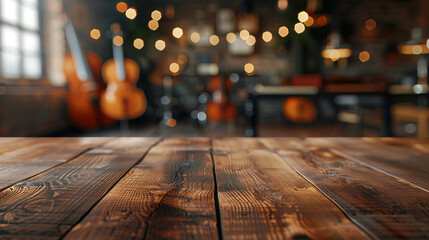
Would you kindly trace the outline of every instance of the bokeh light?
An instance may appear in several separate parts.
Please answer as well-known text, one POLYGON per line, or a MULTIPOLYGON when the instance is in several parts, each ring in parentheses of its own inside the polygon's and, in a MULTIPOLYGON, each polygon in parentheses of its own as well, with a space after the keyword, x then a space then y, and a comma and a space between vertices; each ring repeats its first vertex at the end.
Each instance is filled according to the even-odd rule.
POLYGON ((95 40, 98 40, 101 36, 100 30, 99 29, 95 29, 95 28, 91 30, 90 33, 90 37, 95 40))

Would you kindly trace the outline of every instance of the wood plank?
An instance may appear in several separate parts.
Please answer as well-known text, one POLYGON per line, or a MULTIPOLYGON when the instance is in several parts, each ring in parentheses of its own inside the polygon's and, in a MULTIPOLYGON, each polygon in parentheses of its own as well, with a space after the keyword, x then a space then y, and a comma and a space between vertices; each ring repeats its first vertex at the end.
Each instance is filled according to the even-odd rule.
POLYGON ((71 240, 78 239, 183 239, 217 239, 216 216, 214 200, 214 191, 213 168, 209 150, 210 146, 209 139, 203 139, 166 139, 151 150, 142 162, 137 165, 98 203, 87 216, 66 235, 65 239, 71 240))
MULTIPOLYGON (((14 146, 16 141, 17 140, 18 149, 6 152, 0 155, 0 190, 10 186, 18 182, 55 166, 63 163, 92 148, 110 140, 109 138, 39 138, 41 139, 31 138, 29 139, 10 139, 14 146)), ((10 141, 6 143, 9 145, 10 141)))
POLYGON ((279 156, 262 143, 259 139, 235 139, 217 139, 213 141, 214 157, 222 227, 225 239, 368 239, 367 235, 355 225, 327 198, 316 188, 303 178, 295 171, 279 156))
POLYGON ((377 238, 386 239, 406 238, 411 239, 429 239, 429 192, 399 179, 374 170, 342 156, 327 148, 311 144, 304 140, 288 139, 281 139, 282 146, 276 144, 276 140, 266 141, 267 146, 276 147, 280 155, 297 171, 304 176, 340 206, 351 219, 377 238))
POLYGON ((50 139, 48 138, 34 138, 14 137, 1 137, 0 140, 0 159, 4 154, 8 154, 10 152, 27 146, 31 146, 36 144, 40 144, 42 142, 46 141, 50 141, 50 139))
POLYGON ((416 139, 370 138, 361 138, 357 139, 351 138, 329 138, 329 141, 325 138, 308 138, 303 141, 312 146, 317 146, 321 148, 327 147, 339 154, 345 157, 367 166, 374 168, 379 171, 398 177, 415 185, 429 191, 429 139, 416 139))
POLYGON ((137 163, 151 146, 160 139, 154 138, 120 138, 88 151, 76 158, 56 167, 15 185, 0 192, 0 238, 26 239, 30 238, 34 239, 41 238, 45 239, 50 238, 56 239, 66 232, 84 216, 99 199, 103 197, 123 175, 137 163))

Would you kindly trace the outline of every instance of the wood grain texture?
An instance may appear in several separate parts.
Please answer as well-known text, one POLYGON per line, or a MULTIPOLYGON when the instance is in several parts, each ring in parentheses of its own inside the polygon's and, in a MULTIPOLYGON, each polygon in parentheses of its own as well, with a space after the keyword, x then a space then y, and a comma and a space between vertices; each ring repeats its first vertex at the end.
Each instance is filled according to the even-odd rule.
MULTIPOLYGON (((10 186, 15 183, 62 163, 92 148, 110 140, 109 138, 26 138, 21 139, 10 139, 12 140, 7 142, 12 144, 6 151, 3 147, 3 152, 0 152, 0 190, 10 186)), ((4 144, 7 146, 11 144, 4 144)))
POLYGON ((429 192, 415 186, 407 182, 374 170, 368 166, 360 164, 336 153, 329 148, 322 147, 318 144, 310 144, 307 140, 287 139, 267 140, 266 144, 277 149, 278 153, 296 170, 308 179, 335 202, 353 221, 363 227, 368 232, 377 238, 386 239, 406 238, 411 239, 429 239, 429 192), (282 142, 281 146, 275 142, 282 142))
POLYGON ((216 172, 222 229, 225 239, 367 239, 366 235, 355 225, 327 198, 316 188, 298 174, 280 157, 274 152, 269 149, 258 139, 214 139, 213 144, 213 151, 216 172))
POLYGON ((429 191, 429 141, 424 139, 410 138, 399 139, 391 138, 332 138, 328 139, 324 138, 308 138, 303 141, 312 146, 316 146, 320 148, 329 148, 333 151, 349 159, 387 173, 402 179, 429 191))
POLYGON ((209 150, 210 146, 208 139, 174 139, 166 139, 151 150, 142 162, 135 166, 99 203, 85 218, 68 233, 65 239, 69 240, 80 239, 211 239, 218 239, 216 224, 216 213, 214 201, 214 189, 213 168, 209 150))
POLYGON ((0 137, 0 156, 5 153, 18 149, 26 145, 29 145, 35 142, 35 139, 33 138, 13 137, 0 137))
POLYGON ((120 178, 141 159, 144 154, 159 139, 149 138, 120 138, 88 151, 76 158, 22 182, 14 185, 0 192, 0 239, 29 239, 46 239, 51 238, 56 239, 66 232, 84 216, 99 199, 103 197, 120 178))

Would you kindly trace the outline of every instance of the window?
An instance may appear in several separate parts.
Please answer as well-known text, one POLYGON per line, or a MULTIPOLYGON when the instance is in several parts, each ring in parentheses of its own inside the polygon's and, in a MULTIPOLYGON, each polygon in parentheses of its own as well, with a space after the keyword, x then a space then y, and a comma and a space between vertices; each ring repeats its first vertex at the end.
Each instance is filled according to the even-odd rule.
POLYGON ((5 78, 22 78, 37 79, 42 76, 41 37, 41 32, 39 11, 40 7, 40 0, 0 0, 0 75, 5 78))

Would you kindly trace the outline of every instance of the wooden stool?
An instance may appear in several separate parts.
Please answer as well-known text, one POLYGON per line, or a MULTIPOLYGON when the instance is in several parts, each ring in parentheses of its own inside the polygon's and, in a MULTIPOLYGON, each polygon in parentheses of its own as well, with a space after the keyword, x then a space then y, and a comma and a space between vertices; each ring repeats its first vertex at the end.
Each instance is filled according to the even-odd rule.
POLYGON ((429 110, 428 108, 413 106, 415 105, 403 104, 398 104, 393 106, 392 106, 391 110, 392 112, 392 116, 394 120, 401 120, 408 121, 417 122, 418 126, 418 131, 417 133, 418 137, 428 137, 428 126, 429 114, 429 110))

